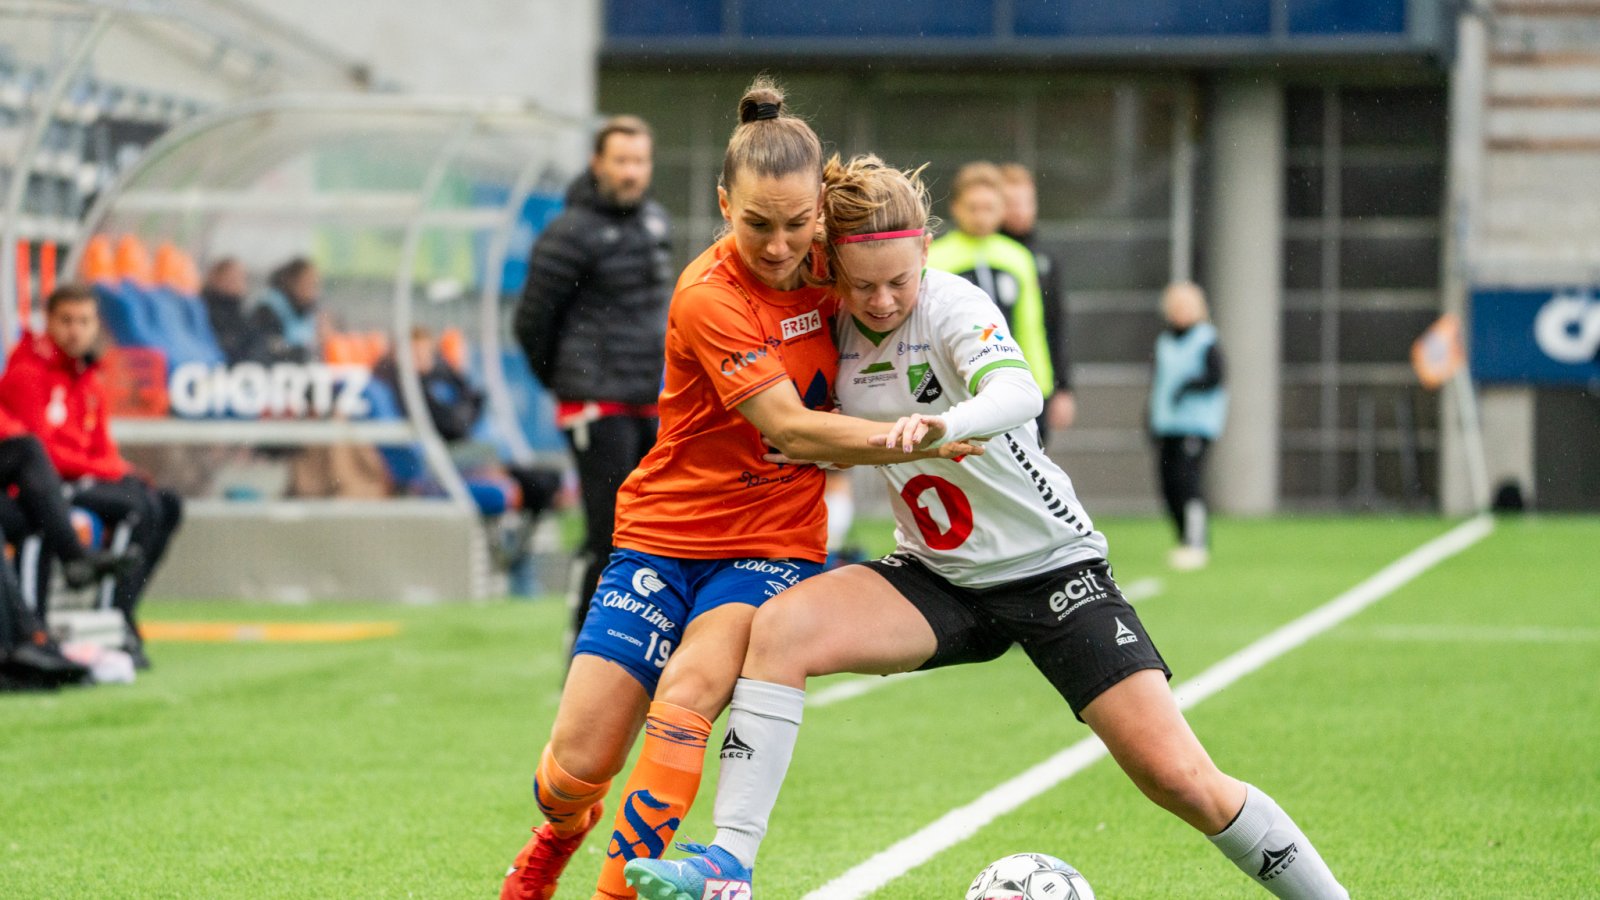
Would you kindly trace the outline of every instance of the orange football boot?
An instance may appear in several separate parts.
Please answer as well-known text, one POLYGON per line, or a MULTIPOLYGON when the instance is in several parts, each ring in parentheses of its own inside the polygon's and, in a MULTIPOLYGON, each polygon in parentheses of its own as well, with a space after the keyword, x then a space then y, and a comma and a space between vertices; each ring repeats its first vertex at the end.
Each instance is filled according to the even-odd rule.
POLYGON ((500 895, 501 900, 551 900, 555 895, 558 879, 573 855, 587 835, 603 816, 602 802, 596 802, 590 809, 587 821, 583 828, 574 834, 565 837, 557 836, 547 822, 533 829, 533 836, 518 855, 512 867, 508 870, 500 895))

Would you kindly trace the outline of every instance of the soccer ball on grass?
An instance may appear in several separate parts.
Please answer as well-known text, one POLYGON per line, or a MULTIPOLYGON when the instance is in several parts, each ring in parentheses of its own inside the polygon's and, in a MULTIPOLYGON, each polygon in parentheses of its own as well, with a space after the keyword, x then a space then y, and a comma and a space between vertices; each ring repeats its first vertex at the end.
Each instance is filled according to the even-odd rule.
POLYGON ((989 865, 974 879, 965 896, 965 900, 1094 900, 1095 895, 1087 880, 1071 865, 1055 857, 1037 853, 1022 853, 1005 857, 989 865))

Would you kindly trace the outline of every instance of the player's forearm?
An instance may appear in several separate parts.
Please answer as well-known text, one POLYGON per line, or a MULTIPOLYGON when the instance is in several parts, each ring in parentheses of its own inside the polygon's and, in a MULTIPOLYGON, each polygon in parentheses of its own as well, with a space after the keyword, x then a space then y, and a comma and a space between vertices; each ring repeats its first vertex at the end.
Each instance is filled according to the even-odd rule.
POLYGON ((887 434, 889 424, 834 414, 806 410, 804 415, 799 415, 775 433, 768 434, 766 438, 785 455, 794 460, 817 461, 851 465, 883 465, 939 457, 937 450, 920 450, 907 453, 902 450, 871 446, 871 438, 887 434))
POLYGON ((1043 408, 1043 396, 1027 370, 1016 368, 997 369, 984 379, 977 395, 957 404, 941 415, 946 425, 945 441, 959 440, 971 437, 990 437, 1011 430, 1037 418, 1043 408))

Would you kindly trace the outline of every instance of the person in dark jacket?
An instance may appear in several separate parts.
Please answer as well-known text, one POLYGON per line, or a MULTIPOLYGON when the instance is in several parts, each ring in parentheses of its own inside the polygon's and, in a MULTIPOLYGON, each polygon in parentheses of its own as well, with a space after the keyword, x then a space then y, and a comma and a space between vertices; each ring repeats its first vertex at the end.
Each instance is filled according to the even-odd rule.
MULTIPOLYGON (((440 352, 439 342, 427 326, 417 325, 411 329, 410 350, 430 419, 445 444, 456 444, 469 441, 485 407, 486 398, 483 392, 472 385, 467 375, 440 352)), ((553 502, 561 486, 561 477, 556 472, 515 464, 478 464, 473 471, 462 474, 492 477, 504 476, 516 481, 521 493, 521 508, 530 526, 553 502)), ((373 370, 374 379, 388 386, 402 409, 407 409, 406 395, 401 385, 398 363, 392 351, 377 362, 373 370)))
POLYGON ((1019 163, 1008 163, 1000 167, 1005 208, 1000 232, 1021 244, 1033 254, 1039 283, 1045 335, 1053 378, 1053 392, 1046 392, 1045 408, 1038 420, 1041 443, 1047 446, 1049 433, 1070 428, 1076 418, 1076 403, 1071 383, 1066 304, 1056 260, 1040 248, 1035 231, 1038 208, 1037 190, 1032 171, 1019 163))
POLYGON ((675 281, 667 213, 648 195, 652 169, 652 136, 648 125, 638 117, 620 116, 610 120, 597 132, 589 168, 569 189, 566 210, 545 229, 531 251, 528 279, 515 317, 515 330, 533 371, 558 400, 557 416, 575 456, 586 522, 583 555, 584 574, 574 598, 574 635, 581 626, 591 596, 612 550, 616 490, 656 441, 657 401, 663 371, 666 313, 675 281))
POLYGON ((1161 303, 1166 327, 1157 338, 1148 414, 1149 427, 1159 453, 1159 475, 1163 496, 1180 543, 1169 555, 1170 566, 1181 571, 1199 569, 1209 562, 1208 511, 1203 489, 1203 466, 1207 451, 1224 426, 1227 406, 1222 355, 1216 328, 1211 324, 1203 290, 1193 282, 1178 281, 1165 288, 1161 303))
POLYGON ((254 361, 265 363, 285 362, 304 363, 321 361, 321 334, 323 327, 319 311, 321 286, 319 272, 311 261, 303 257, 295 257, 277 268, 269 275, 267 288, 250 315, 249 324, 252 347, 244 354, 254 361))
POLYGON ((206 308, 209 321, 225 360, 231 365, 246 359, 252 343, 252 335, 246 311, 247 275, 243 265, 236 257, 225 257, 213 263, 208 270, 201 288, 201 298, 206 308))

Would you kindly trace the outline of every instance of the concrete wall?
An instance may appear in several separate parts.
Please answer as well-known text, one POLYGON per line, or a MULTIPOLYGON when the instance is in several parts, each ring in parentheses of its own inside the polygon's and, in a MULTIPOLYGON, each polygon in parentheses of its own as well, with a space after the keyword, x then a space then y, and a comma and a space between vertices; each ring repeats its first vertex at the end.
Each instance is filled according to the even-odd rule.
MULTIPOLYGON (((353 66, 365 66, 379 85, 420 93, 530 97, 554 111, 585 116, 595 111, 596 55, 600 39, 600 0, 337 0, 217 0, 193 6, 221 32, 248 36, 219 54, 217 41, 162 19, 120 16, 100 39, 89 70, 104 80, 216 103, 263 91, 349 89, 356 84, 341 73, 353 66), (263 68, 256 64, 252 52, 268 47, 276 62, 263 68)), ((86 28, 86 22, 0 15, 0 48, 22 65, 55 67, 86 28)))
POLYGON ((578 115, 591 114, 595 107, 595 59, 600 37, 600 0, 431 0, 403 3, 387 0, 241 0, 370 65, 377 78, 413 92, 476 95, 530 96, 554 111, 578 115))

